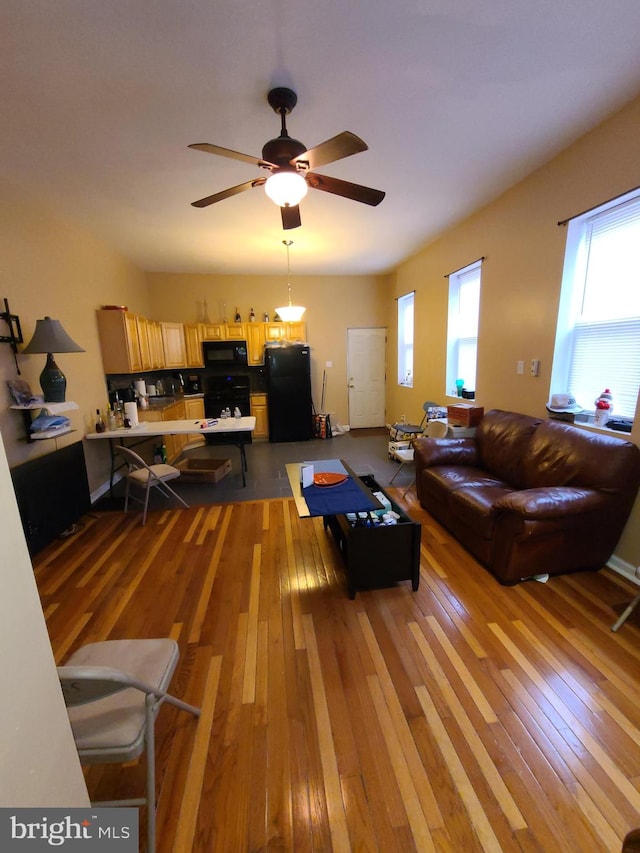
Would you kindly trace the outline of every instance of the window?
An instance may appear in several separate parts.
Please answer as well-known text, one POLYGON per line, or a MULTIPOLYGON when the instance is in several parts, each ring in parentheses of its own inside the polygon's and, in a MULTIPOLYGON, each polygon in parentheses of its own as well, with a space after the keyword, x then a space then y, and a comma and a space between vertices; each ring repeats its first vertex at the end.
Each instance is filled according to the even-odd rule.
POLYGON ((605 388, 611 388, 615 416, 634 418, 640 382, 640 192, 636 191, 569 221, 552 378, 552 391, 557 392, 569 391, 586 411, 593 411, 595 401, 605 388))
POLYGON ((414 329, 414 291, 398 298, 398 384, 408 387, 413 387, 413 361, 414 329))
POLYGON ((481 261, 477 261, 449 275, 449 294, 446 383, 447 394, 456 396, 459 387, 471 391, 475 391, 481 274, 481 261))

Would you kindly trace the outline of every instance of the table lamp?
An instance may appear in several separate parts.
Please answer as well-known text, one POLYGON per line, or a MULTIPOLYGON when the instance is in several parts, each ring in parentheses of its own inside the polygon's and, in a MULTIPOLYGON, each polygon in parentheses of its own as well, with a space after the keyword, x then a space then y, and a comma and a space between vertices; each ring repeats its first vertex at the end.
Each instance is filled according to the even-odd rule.
POLYGON ((53 353, 84 352, 85 350, 74 342, 64 330, 60 322, 47 316, 43 319, 36 321, 36 328, 32 339, 22 351, 23 354, 47 353, 47 360, 45 366, 40 376, 40 382, 44 396, 44 402, 65 402, 66 378, 57 365, 53 357, 53 353))

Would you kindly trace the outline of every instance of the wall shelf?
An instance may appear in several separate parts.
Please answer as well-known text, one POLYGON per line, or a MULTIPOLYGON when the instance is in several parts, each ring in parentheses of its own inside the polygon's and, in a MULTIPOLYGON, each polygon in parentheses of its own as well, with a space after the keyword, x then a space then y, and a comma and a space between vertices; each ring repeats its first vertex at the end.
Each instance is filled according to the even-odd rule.
POLYGON ((31 412, 39 410, 44 410, 53 415, 59 414, 64 412, 79 409, 78 404, 72 401, 68 401, 57 403, 51 402, 37 401, 22 405, 14 404, 10 408, 14 410, 21 411, 25 427, 27 443, 37 440, 53 439, 71 432, 76 431, 69 427, 31 432, 32 417, 31 412))

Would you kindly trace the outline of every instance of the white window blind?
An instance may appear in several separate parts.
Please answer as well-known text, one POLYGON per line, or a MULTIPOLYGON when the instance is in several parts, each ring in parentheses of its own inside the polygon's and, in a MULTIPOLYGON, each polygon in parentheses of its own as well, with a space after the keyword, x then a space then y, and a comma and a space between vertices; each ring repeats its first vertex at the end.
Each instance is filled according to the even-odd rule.
POLYGON ((561 347, 556 341, 556 357, 561 363, 558 371, 554 362, 553 391, 569 390, 585 410, 593 410, 595 400, 606 387, 612 390, 615 416, 634 417, 640 383, 640 194, 636 193, 621 200, 572 220, 569 227, 563 289, 570 288, 570 298, 561 300, 567 314, 564 321, 559 317, 558 338, 564 330, 566 345, 561 347), (558 379, 565 376, 564 388, 559 385, 558 379))
POLYGON ((456 380, 462 379, 467 390, 475 390, 476 378, 478 332, 481 278, 481 262, 478 261, 449 276, 449 303, 448 324, 446 390, 449 395, 456 395, 456 380))
POLYGON ((412 292, 399 298, 397 302, 398 308, 398 384, 413 388, 414 311, 414 293, 412 292))

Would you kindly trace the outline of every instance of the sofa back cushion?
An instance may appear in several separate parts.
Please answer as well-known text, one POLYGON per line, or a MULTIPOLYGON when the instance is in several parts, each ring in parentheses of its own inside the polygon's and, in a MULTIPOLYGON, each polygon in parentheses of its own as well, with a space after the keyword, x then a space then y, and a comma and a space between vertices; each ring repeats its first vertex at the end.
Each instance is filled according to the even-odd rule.
POLYGON ((634 444, 621 438, 590 431, 557 421, 546 420, 541 423, 531 441, 523 461, 527 488, 536 488, 552 486, 569 486, 595 489, 612 493, 637 491, 640 468, 640 452, 634 444))
POLYGON ((486 413, 477 427, 476 437, 480 458, 480 465, 488 472, 515 488, 524 488, 526 481, 522 462, 532 437, 541 421, 527 415, 494 409, 486 413))

